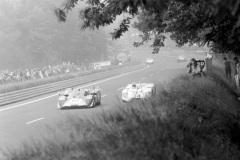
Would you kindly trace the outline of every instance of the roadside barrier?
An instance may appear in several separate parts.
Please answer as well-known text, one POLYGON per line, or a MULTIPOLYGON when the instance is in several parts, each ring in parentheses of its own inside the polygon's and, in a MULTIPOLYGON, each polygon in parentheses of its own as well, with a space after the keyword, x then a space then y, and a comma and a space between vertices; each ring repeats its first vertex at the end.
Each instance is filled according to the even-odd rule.
POLYGON ((140 69, 144 67, 143 65, 135 65, 135 66, 119 68, 120 69, 115 69, 108 71, 106 71, 76 78, 71 79, 52 83, 35 87, 30 88, 12 92, 1 94, 0 95, 0 106, 1 106, 16 102, 31 98, 42 95, 62 90, 63 89, 70 87, 72 87, 84 84, 98 80, 102 79, 121 74, 128 72, 134 71, 140 69))

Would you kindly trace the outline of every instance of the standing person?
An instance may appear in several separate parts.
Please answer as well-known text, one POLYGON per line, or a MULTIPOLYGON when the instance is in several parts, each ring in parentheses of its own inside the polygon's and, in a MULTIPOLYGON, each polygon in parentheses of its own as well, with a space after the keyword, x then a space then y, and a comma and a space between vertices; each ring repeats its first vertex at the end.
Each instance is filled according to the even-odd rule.
POLYGON ((206 69, 207 71, 211 71, 212 69, 212 63, 213 55, 208 52, 206 52, 206 60, 205 58, 206 64, 206 69))
POLYGON ((227 58, 225 55, 224 59, 224 63, 223 61, 225 68, 225 74, 227 79, 231 80, 231 76, 232 78, 231 73, 231 63, 227 58))
POLYGON ((240 93, 239 80, 240 77, 239 76, 240 71, 239 73, 240 69, 239 71, 239 61, 237 57, 234 57, 233 61, 234 59, 234 72, 235 78, 237 89, 238 95, 240 93))
POLYGON ((203 71, 203 67, 204 69, 205 64, 204 60, 198 60, 197 62, 197 60, 193 58, 189 61, 191 62, 187 65, 188 71, 188 73, 191 73, 193 78, 195 78, 197 76, 201 77, 203 73, 203 75, 206 76, 204 72, 203 71))

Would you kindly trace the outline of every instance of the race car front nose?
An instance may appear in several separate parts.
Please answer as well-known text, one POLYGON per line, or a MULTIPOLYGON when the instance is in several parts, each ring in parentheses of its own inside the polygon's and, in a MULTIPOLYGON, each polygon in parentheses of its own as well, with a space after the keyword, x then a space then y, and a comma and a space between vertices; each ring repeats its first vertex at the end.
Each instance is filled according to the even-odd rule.
POLYGON ((126 101, 130 100, 129 99, 128 93, 127 92, 123 92, 122 95, 122 99, 126 101))
POLYGON ((64 100, 59 100, 58 103, 58 108, 62 108, 66 101, 64 100))

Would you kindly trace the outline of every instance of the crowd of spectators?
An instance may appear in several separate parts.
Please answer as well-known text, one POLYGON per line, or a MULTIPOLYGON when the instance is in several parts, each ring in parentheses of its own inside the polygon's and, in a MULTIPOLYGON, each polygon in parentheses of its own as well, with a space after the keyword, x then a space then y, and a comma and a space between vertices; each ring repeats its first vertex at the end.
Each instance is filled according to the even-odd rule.
POLYGON ((82 70, 86 70, 86 68, 84 65, 80 66, 76 65, 73 63, 67 62, 69 63, 63 62, 64 63, 60 65, 50 66, 50 65, 46 67, 40 68, 27 69, 23 70, 9 71, 4 71, 1 73, 0 74, 0 85, 5 84, 16 82, 31 80, 36 79, 42 79, 44 78, 71 72, 74 72, 82 70))

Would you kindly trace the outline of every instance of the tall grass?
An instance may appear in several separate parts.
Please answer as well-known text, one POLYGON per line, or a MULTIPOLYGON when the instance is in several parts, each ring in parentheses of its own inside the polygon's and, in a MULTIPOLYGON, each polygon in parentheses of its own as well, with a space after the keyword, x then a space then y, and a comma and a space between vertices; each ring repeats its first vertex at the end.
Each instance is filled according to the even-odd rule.
POLYGON ((145 159, 182 160, 192 159, 201 160, 209 159, 224 160, 236 160, 240 159, 240 154, 239 149, 240 145, 239 134, 240 136, 239 111, 239 103, 236 97, 235 89, 231 82, 227 81, 218 68, 215 68, 207 77, 193 79, 185 75, 181 75, 165 85, 158 84, 158 94, 150 99, 141 101, 135 101, 131 103, 115 105, 116 109, 109 112, 100 114, 96 117, 91 118, 85 120, 79 117, 71 116, 63 123, 54 126, 50 126, 45 136, 39 141, 33 140, 24 143, 22 149, 10 149, 5 152, 6 159, 17 160, 24 160, 28 159, 39 160, 53 160, 57 159, 66 160, 72 159, 123 160, 134 159, 138 160, 145 159))
POLYGON ((6 93, 19 90, 25 89, 42 85, 52 83, 70 79, 74 78, 88 75, 101 72, 119 68, 135 65, 141 63, 138 61, 133 61, 135 62, 127 63, 122 66, 111 66, 97 70, 91 69, 93 70, 75 72, 73 73, 68 73, 60 75, 53 76, 51 77, 47 77, 43 79, 36 79, 19 82, 12 83, 1 85, 0 86, 0 94, 2 93, 6 93))

